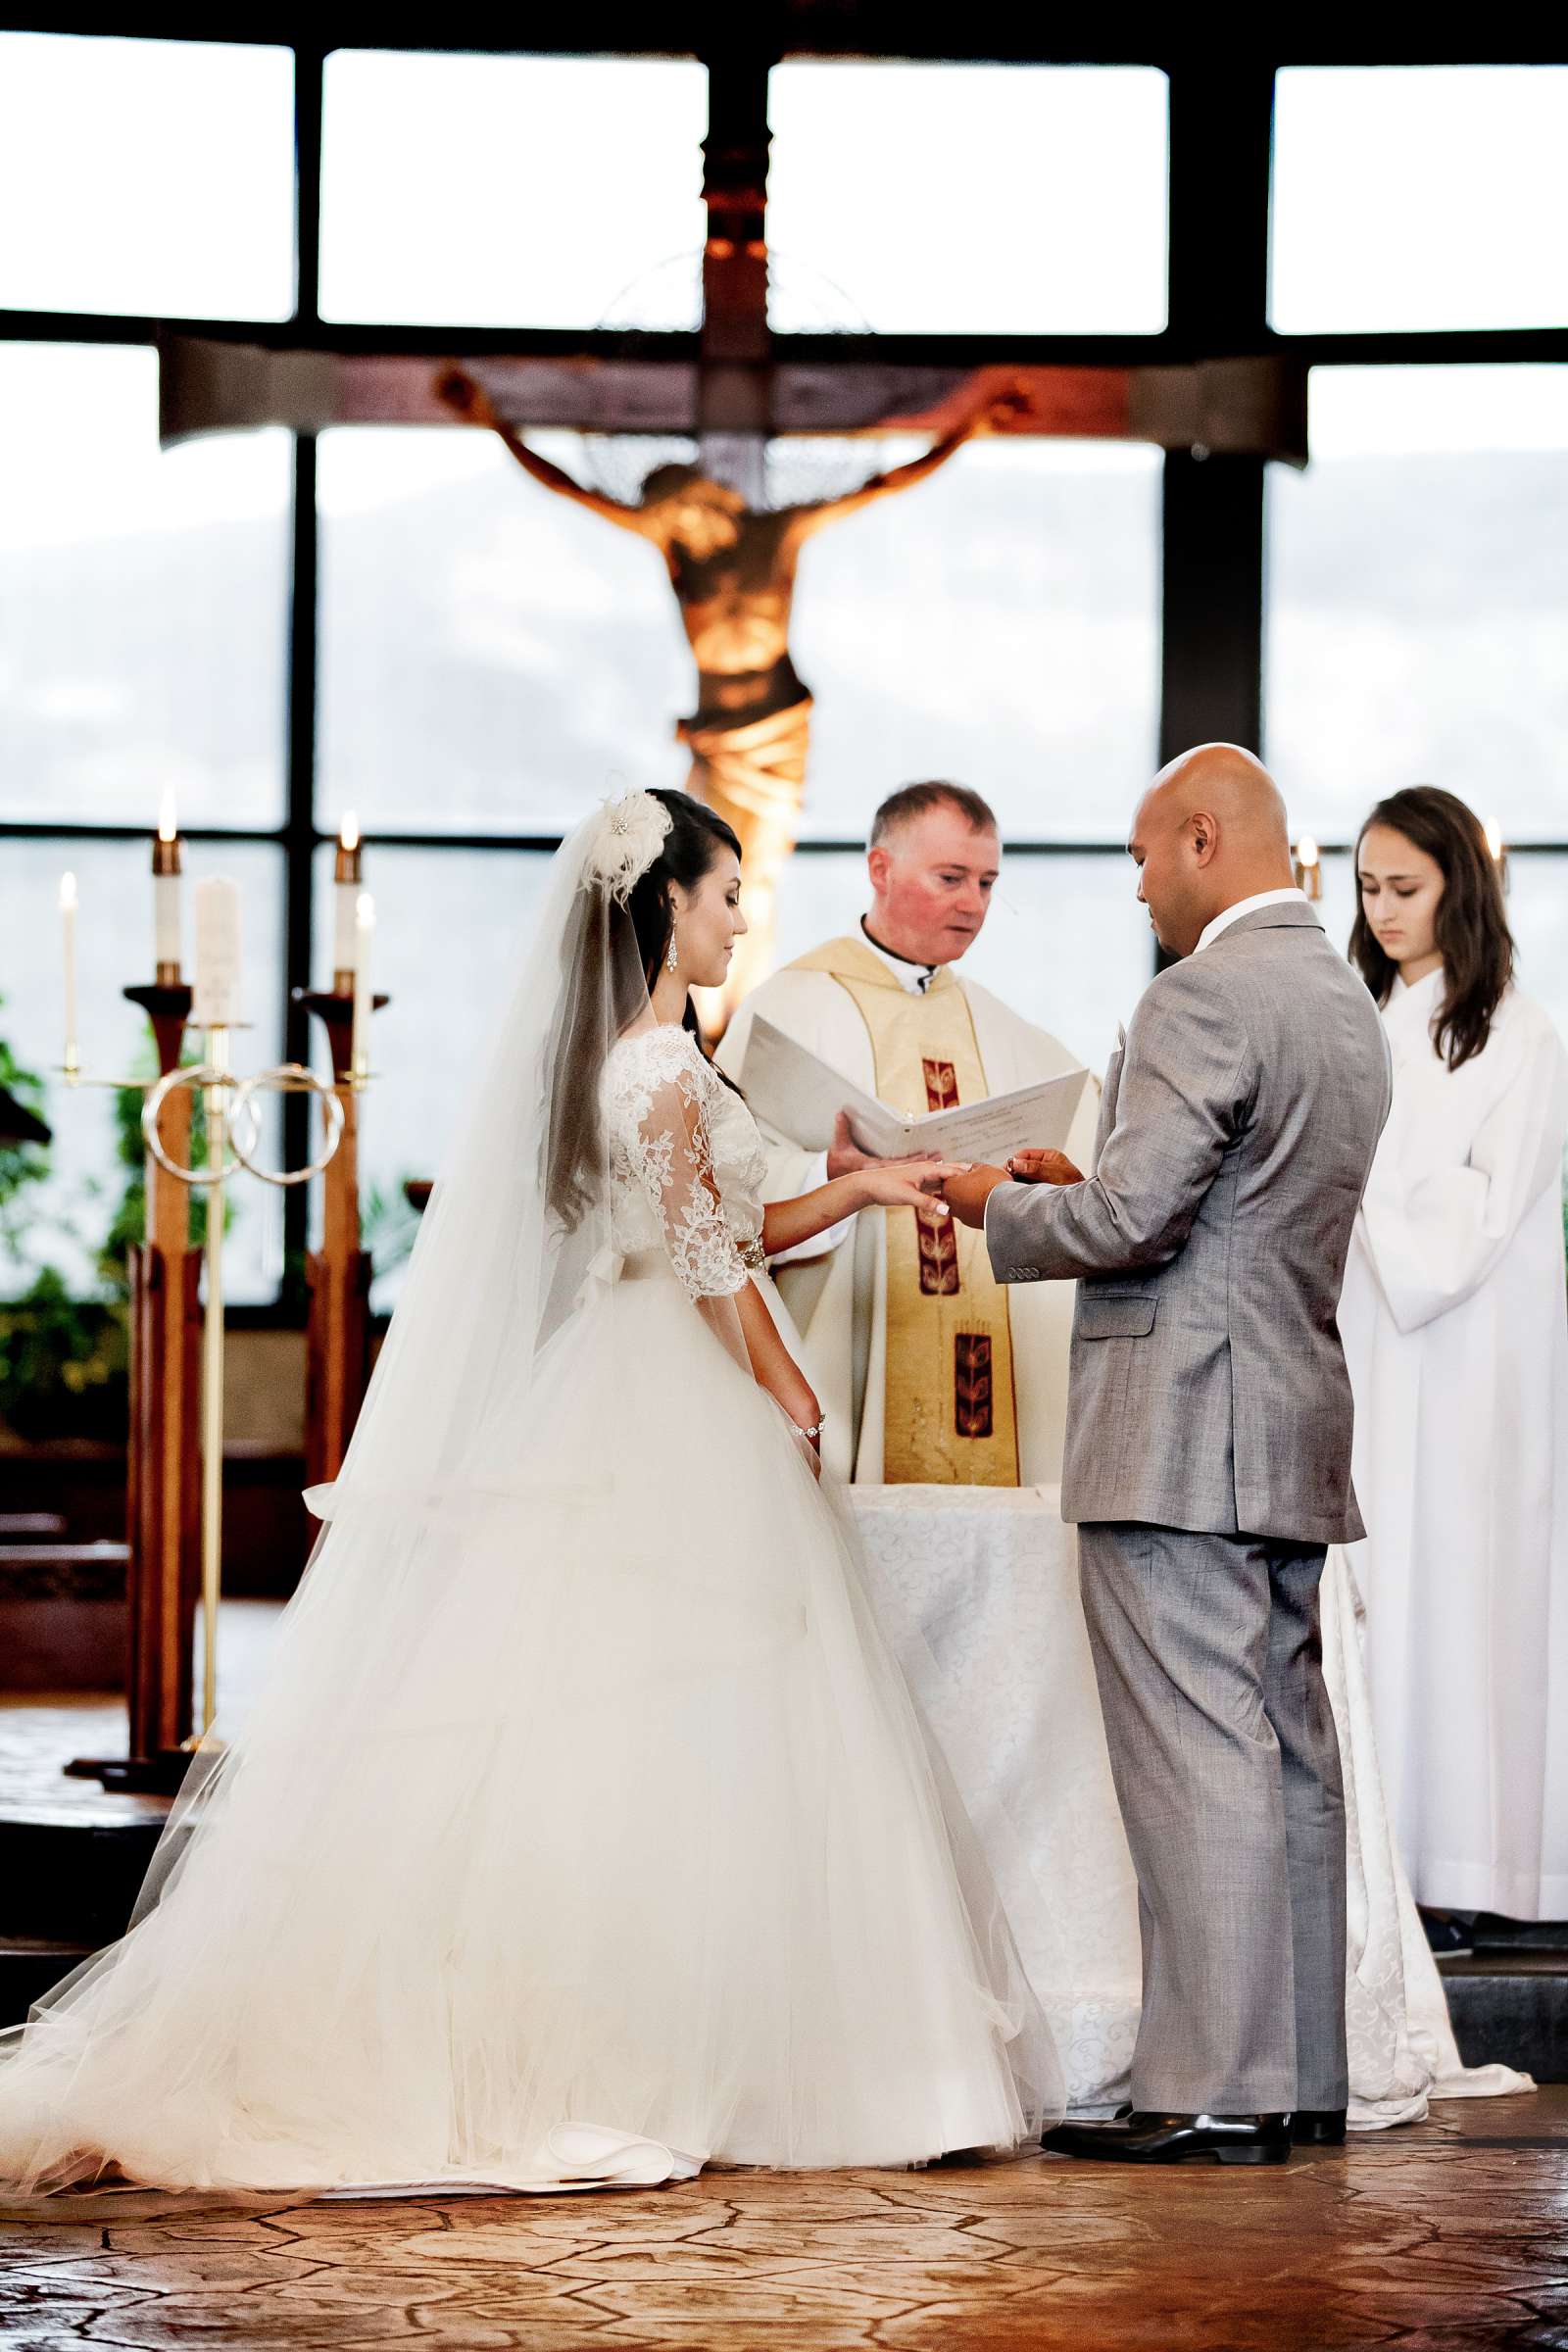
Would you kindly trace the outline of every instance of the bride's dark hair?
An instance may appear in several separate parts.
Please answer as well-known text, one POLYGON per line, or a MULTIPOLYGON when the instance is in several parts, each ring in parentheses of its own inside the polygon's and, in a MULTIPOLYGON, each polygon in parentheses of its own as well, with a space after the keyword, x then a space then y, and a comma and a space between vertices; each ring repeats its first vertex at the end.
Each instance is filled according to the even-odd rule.
MULTIPOLYGON (((1378 803, 1364 822, 1356 841, 1356 864, 1366 832, 1375 824, 1396 832, 1439 863, 1446 884, 1436 911, 1435 937, 1444 961, 1444 997, 1434 1032, 1435 1048, 1452 1071, 1486 1049, 1494 1017, 1514 974, 1515 945, 1506 918, 1498 870, 1481 822, 1461 800, 1440 788, 1422 785, 1402 790, 1378 803)), ((1358 885, 1356 913, 1348 953, 1380 1006, 1388 1004, 1397 968, 1381 948, 1367 919, 1358 885)))
MULTIPOLYGON (((672 885, 693 891, 726 847, 740 858, 742 845, 731 826, 700 801, 682 791, 654 789, 649 796, 669 813, 670 824, 658 857, 635 883, 624 906, 604 888, 584 890, 585 919, 570 970, 563 974, 562 1007, 550 1048, 545 1185, 548 1207, 568 1231, 574 1229, 602 1187, 606 1167, 599 1081, 605 1052, 646 1008, 668 950, 674 923, 672 885)), ((688 997, 682 1023, 702 1044, 695 1012, 688 997)))

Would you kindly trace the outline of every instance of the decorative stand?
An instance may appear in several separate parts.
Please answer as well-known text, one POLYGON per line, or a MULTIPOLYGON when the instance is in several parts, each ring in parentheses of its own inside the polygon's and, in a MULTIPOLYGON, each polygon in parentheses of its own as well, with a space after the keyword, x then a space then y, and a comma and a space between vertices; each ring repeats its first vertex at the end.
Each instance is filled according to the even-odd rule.
MULTIPOLYGON (((129 1250, 129 1376, 127 1641, 128 1757, 92 1768, 108 1785, 147 1787, 178 1780, 192 1719, 192 1654, 200 1567, 198 1411, 201 1354, 200 1259, 191 1245, 189 1191, 148 1150, 145 1239, 129 1250)), ((157 1047, 161 1081, 176 1068, 192 1000, 190 988, 179 985, 128 989, 124 994, 148 1012, 157 1047)), ((181 1089, 165 1100, 160 1136, 171 1160, 190 1163, 193 1097, 181 1089)))
POLYGON ((150 1156, 147 1241, 133 1256, 130 1464, 128 1484, 130 1646, 130 1753, 122 1760, 82 1760, 68 1769, 118 1788, 167 1791, 178 1787, 196 1742, 189 1738, 198 1525, 203 1626, 202 1736, 212 1731, 217 1695, 217 1631, 221 1583, 224 1301, 222 1262, 224 1186, 240 1166, 273 1186, 301 1184, 331 1164, 346 1127, 342 1096, 302 1065, 288 1062, 240 1080, 230 1068, 228 1024, 204 1025, 205 1054, 199 1066, 180 1068, 177 1055, 192 1003, 188 989, 162 984, 124 992, 149 1011, 158 1045, 161 1075, 149 1089, 140 1080, 91 1080, 68 1057, 67 1084, 99 1084, 144 1091, 141 1124, 150 1156), (299 1170, 273 1172, 255 1163, 260 1124, 255 1098, 263 1092, 317 1092, 322 1101, 324 1135, 320 1153, 299 1170), (197 1300, 198 1259, 189 1247, 189 1190, 207 1189, 205 1312, 197 1300), (206 1165, 191 1165, 192 1102, 197 1088, 204 1094, 206 1165), (200 1366, 200 1499, 196 1501, 198 1358, 200 1366))
MULTIPOLYGON (((333 1072, 333 1091, 342 1113, 341 1139, 324 1171, 322 1245, 306 1259, 309 1299, 307 1366, 307 1484, 331 1482, 340 1470, 368 1381, 369 1367, 371 1257, 361 1246, 358 1153, 358 1101, 365 1075, 353 1069, 353 998, 349 993, 297 991, 294 1000, 319 1018, 326 1035, 333 1072)), ((377 1011, 390 1001, 379 994, 370 1001, 377 1011)))

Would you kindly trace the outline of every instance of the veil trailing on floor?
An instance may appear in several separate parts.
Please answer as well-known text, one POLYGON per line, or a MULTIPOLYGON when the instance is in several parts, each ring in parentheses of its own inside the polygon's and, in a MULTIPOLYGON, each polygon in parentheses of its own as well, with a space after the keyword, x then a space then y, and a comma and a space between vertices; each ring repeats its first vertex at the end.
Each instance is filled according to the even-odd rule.
MULTIPOLYGON (((751 1375, 734 1298, 690 1299, 675 1278, 618 1281, 605 1062, 654 1021, 627 896, 659 853, 670 816, 657 799, 630 793, 568 837, 421 1233, 341 1475, 310 1497, 324 1524, 248 1716, 203 1742, 147 1875, 130 1935, 58 1986, 0 2056, 0 2180, 41 2189, 102 2175, 106 2152, 128 2180, 185 2186, 517 2185, 667 2178, 718 2148, 741 2162, 895 2162, 951 2145, 1016 2141, 1061 2111, 1060 2070, 977 1847, 869 1611, 847 1515, 821 1497, 751 1375)), ((660 1139, 664 1191, 707 1181, 674 1122, 660 1139)))

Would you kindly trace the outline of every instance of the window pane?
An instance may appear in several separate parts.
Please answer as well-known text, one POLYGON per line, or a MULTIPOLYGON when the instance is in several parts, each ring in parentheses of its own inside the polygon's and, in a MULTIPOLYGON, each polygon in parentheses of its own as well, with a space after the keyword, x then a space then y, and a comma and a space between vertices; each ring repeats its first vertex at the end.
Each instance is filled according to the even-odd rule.
MULTIPOLYGON (((690 665, 663 564, 650 546, 527 479, 492 437, 470 430, 340 429, 322 436, 318 482, 321 515, 321 802, 332 822, 352 807, 367 830, 559 832, 617 785, 681 784, 689 764, 672 732, 692 694, 690 665)), ((540 434, 536 446, 567 466, 583 465, 576 436, 540 434)))
POLYGON ((1517 977, 1520 988, 1541 1003, 1551 1016, 1560 1035, 1568 1042, 1568 856, 1545 854, 1518 855, 1510 858, 1510 893, 1507 912, 1518 950, 1517 977))
POLYGON ((972 785, 994 803, 1005 833, 1017 838, 1122 841, 1134 803, 1157 763, 1160 456, 1137 447, 997 440, 968 445, 932 480, 822 531, 805 550, 796 612, 796 662, 816 697, 805 832, 815 839, 863 836, 876 804, 900 783, 946 774, 972 785))
MULTIPOLYGON (((392 1002, 375 1016, 371 1058, 374 1079, 362 1110, 361 1159, 368 1247, 379 1260, 373 1301, 378 1311, 390 1306, 400 1286, 399 1227, 408 1241, 402 1187, 409 1178, 430 1179, 440 1172, 530 938, 551 862, 547 854, 378 848, 371 844, 365 852, 363 886, 375 900, 373 982, 392 1002)), ((327 848, 317 858, 314 972, 327 985, 332 952, 332 854, 327 848)), ((318 1024, 313 1024, 314 1066, 326 1070, 318 1024)))
MULTIPOLYGON (((99 1289, 94 1259, 122 1193, 125 1172, 116 1160, 115 1095, 96 1086, 67 1091, 57 1077, 64 1047, 63 979, 58 889, 63 870, 75 871, 79 891, 78 970, 80 1048, 89 1075, 127 1075, 155 1065, 143 1016, 120 992, 152 979, 154 959, 150 843, 11 838, 0 846, 0 1031, 24 1064, 50 1078, 45 1114, 54 1131, 51 1177, 26 1197, 22 1262, 0 1250, 0 1288, 12 1296, 26 1289, 40 1265, 55 1265, 81 1296, 99 1289)), ((242 884, 242 939, 245 1028, 234 1039, 234 1061, 241 1075, 282 1058, 282 861, 277 852, 260 845, 186 843, 186 963, 193 948, 192 885, 205 875, 223 874, 242 884)), ((282 1270, 282 1196, 277 1189, 241 1174, 229 1184, 232 1221, 225 1236, 224 1285, 237 1304, 274 1298, 282 1270)), ((279 1120, 273 1108, 264 1125, 263 1163, 277 1166, 279 1120)))
POLYGON ((1317 368, 1310 378, 1311 466, 1303 474, 1271 467, 1268 497, 1267 749, 1297 822, 1331 840, 1349 840, 1372 802, 1392 790, 1424 781, 1451 790, 1515 838, 1568 838, 1568 368, 1317 368))
POLYGON ((163 790, 172 786, 183 824, 274 825, 281 817, 290 443, 282 431, 218 437, 160 455, 157 439, 157 361, 151 349, 0 343, 0 816, 41 821, 156 823, 163 790))
POLYGON ((1271 323, 1288 333, 1505 328, 1568 323, 1568 68, 1484 67, 1290 68, 1276 81, 1271 288, 1271 323))
MULTIPOLYGON (((705 237, 700 146, 706 126, 707 73, 695 62, 415 54, 341 49, 326 60, 322 198, 321 311, 332 319, 582 327, 597 324, 627 287, 674 257, 699 252, 705 237)), ((643 322, 691 326, 696 317, 643 322)), ((697 283, 689 271, 682 282, 689 299, 697 283)))
MULTIPOLYGON (((1153 969, 1153 945, 1146 910, 1136 903, 1137 874, 1123 856, 1016 854, 1006 857, 984 932, 960 968, 1022 1014, 1056 1036, 1099 1074, 1153 969)), ((855 930, 868 904, 865 859, 858 853, 800 853, 785 870, 778 899, 778 960, 783 963, 827 939, 855 930)))
POLYGON ((770 78, 769 241, 781 261, 772 319, 782 331, 821 331, 846 321, 827 315, 812 273, 825 273, 870 326, 880 332, 1156 333, 1166 325, 1167 77, 1153 68, 802 63, 775 67, 770 78))
POLYGON ((0 216, 8 225, 0 247, 0 304, 11 308, 194 318, 282 319, 294 309, 293 58, 288 49, 193 41, 0 33, 0 216))

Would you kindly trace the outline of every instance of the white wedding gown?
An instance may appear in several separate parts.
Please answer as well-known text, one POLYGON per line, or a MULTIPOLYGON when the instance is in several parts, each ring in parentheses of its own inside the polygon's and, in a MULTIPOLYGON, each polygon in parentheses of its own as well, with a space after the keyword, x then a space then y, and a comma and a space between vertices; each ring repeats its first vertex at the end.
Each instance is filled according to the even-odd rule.
POLYGON ((1062 2108, 1055 2058, 992 1888, 865 1599, 848 1523, 816 1484, 780 1411, 729 1353, 700 1304, 737 1292, 760 1257, 761 1149, 749 1113, 680 1029, 652 1027, 619 1042, 603 1068, 613 1246, 530 1368, 482 1474, 414 1540, 390 1541, 399 1498, 347 1495, 280 1630, 266 1690, 172 1840, 179 1855, 136 1926, 33 2019, 0 2067, 0 2180, 32 2188, 119 2173, 134 2182, 206 2188, 553 2187, 680 2177, 709 2160, 780 2167, 905 2165, 958 2147, 1017 2145, 1062 2108))

